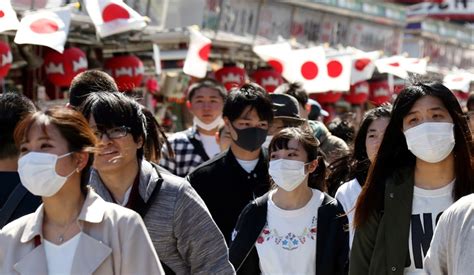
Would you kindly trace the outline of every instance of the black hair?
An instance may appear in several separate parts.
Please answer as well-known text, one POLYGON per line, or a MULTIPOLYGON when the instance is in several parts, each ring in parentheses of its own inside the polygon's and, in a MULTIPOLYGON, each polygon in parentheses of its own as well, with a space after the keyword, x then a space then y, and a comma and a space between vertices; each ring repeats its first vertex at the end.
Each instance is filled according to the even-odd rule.
POLYGON ((144 155, 144 151, 148 138, 146 128, 147 130, 147 121, 140 105, 135 100, 120 93, 91 93, 80 107, 81 112, 82 112, 88 121, 93 116, 99 130, 104 130, 114 128, 114 127, 125 126, 130 128, 130 132, 135 142, 138 142, 141 137, 143 140, 143 145, 137 152, 137 157, 141 159, 144 155))
POLYGON ((206 78, 206 79, 199 80, 198 82, 194 83, 188 88, 187 98, 190 102, 196 92, 197 91, 202 88, 208 88, 213 89, 219 92, 219 94, 223 99, 225 102, 227 95, 227 91, 223 85, 219 82, 213 79, 206 78))
POLYGON ((71 83, 69 90, 69 104, 75 107, 79 107, 85 100, 90 93, 101 92, 118 92, 118 88, 113 78, 105 72, 97 70, 88 70, 75 76, 71 83))
POLYGON ((474 111, 474 92, 470 92, 466 103, 466 108, 467 106, 468 111, 474 111))
POLYGON ((340 138, 346 142, 346 144, 350 145, 353 143, 355 135, 355 128, 353 124, 353 123, 346 119, 336 118, 329 123, 328 127, 327 127, 331 134, 340 138))
POLYGON ((224 105, 223 112, 223 117, 227 117, 231 123, 241 116, 245 109, 250 106, 251 109, 255 109, 260 119, 266 121, 270 123, 273 121, 273 106, 270 98, 264 89, 259 85, 255 83, 248 83, 238 88, 232 89, 224 105))
POLYGON ((275 89, 274 93, 281 93, 290 95, 296 98, 299 104, 303 106, 307 105, 308 99, 309 99, 308 94, 304 88, 303 87, 302 83, 296 82, 292 82, 294 83, 286 83, 282 84, 275 89))
POLYGON ((307 154, 307 162, 310 162, 314 160, 318 160, 318 165, 315 171, 309 174, 308 181, 308 187, 317 189, 323 192, 327 191, 325 180, 326 174, 326 167, 324 158, 319 147, 319 142, 312 134, 308 127, 291 127, 283 129, 274 136, 269 146, 269 156, 272 152, 284 149, 288 149, 288 143, 292 140, 296 140, 303 147, 307 154))
POLYGON ((15 144, 13 136, 15 128, 20 121, 29 114, 35 112, 36 108, 29 98, 14 92, 7 92, 0 95, 0 159, 5 159, 18 157, 19 152, 15 144))
POLYGON ((356 204, 356 208, 354 224, 357 227, 365 223, 372 212, 383 209, 385 188, 385 183, 387 178, 392 176, 394 172, 407 167, 414 167, 416 163, 416 157, 409 151, 403 131, 403 121, 417 100, 425 96, 432 96, 438 98, 443 103, 453 120, 454 128, 455 145, 453 151, 455 156, 454 161, 456 178, 453 189, 453 197, 454 201, 465 195, 472 193, 474 190, 474 176, 472 160, 472 138, 465 118, 459 103, 454 95, 449 89, 439 82, 425 82, 415 81, 414 83, 404 88, 395 100, 390 121, 387 127, 374 163, 370 166, 368 177, 356 204))

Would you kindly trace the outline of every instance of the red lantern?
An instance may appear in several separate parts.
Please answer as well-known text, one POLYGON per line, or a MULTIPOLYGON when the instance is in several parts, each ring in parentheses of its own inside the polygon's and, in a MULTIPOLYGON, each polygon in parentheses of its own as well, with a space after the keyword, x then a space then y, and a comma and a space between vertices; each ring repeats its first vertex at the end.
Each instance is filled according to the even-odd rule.
POLYGON ((272 93, 277 87, 283 83, 283 80, 280 73, 276 72, 274 69, 270 68, 263 68, 255 71, 252 75, 252 77, 255 81, 257 83, 263 87, 268 93, 272 93))
POLYGON ((47 78, 50 82, 56 86, 63 87, 68 87, 75 76, 80 73, 86 70, 88 66, 86 54, 82 50, 78 48, 73 47, 65 50, 62 55, 55 51, 51 51, 46 54, 44 58, 44 66, 47 78))
POLYGON ((321 104, 331 103, 335 103, 336 102, 342 97, 342 93, 341 92, 329 91, 330 92, 318 93, 310 94, 309 97, 316 100, 317 101, 321 104))
POLYGON ((222 83, 228 91, 232 88, 235 87, 239 87, 245 83, 245 79, 246 73, 245 69, 235 66, 225 66, 215 72, 215 76, 216 80, 222 83))
POLYGON ((352 104, 362 104, 366 102, 369 96, 369 88, 370 90, 369 83, 366 81, 362 81, 350 86, 350 89, 348 93, 344 95, 344 99, 348 102, 352 104))
POLYGON ((142 61, 137 57, 133 55, 126 55, 124 56, 120 56, 114 57, 106 61, 104 66, 106 70, 115 80, 120 91, 125 91, 130 90, 136 87, 140 86, 144 73, 144 67, 142 61))
POLYGON ((4 42, 0 42, 0 79, 5 77, 8 73, 11 67, 12 61, 12 55, 11 50, 8 44, 4 42))
POLYGON ((378 81, 374 81, 370 82, 369 87, 370 85, 369 101, 370 101, 377 106, 390 101, 392 95, 390 91, 389 85, 387 80, 380 80, 378 81))

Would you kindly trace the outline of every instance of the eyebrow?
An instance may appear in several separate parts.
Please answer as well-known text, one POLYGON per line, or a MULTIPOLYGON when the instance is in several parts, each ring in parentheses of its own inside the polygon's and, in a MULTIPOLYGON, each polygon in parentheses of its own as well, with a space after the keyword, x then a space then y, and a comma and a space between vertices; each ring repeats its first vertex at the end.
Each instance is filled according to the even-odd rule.
MULTIPOLYGON (((447 111, 447 109, 439 106, 438 107, 434 107, 427 110, 429 111, 447 111)), ((405 116, 408 116, 416 113, 420 111, 411 111, 405 116)))

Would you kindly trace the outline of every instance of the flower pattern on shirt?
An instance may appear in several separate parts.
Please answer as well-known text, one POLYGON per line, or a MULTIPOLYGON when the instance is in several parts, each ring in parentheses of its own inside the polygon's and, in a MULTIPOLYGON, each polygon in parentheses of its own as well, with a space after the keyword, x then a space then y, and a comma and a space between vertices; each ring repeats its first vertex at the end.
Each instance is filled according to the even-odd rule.
POLYGON ((277 245, 286 250, 295 250, 301 245, 305 244, 308 239, 315 240, 317 231, 317 217, 313 216, 310 226, 303 229, 301 234, 297 235, 291 232, 286 233, 285 235, 280 235, 277 229, 270 229, 267 222, 264 227, 260 235, 257 239, 257 243, 261 244, 265 242, 273 241, 277 245))

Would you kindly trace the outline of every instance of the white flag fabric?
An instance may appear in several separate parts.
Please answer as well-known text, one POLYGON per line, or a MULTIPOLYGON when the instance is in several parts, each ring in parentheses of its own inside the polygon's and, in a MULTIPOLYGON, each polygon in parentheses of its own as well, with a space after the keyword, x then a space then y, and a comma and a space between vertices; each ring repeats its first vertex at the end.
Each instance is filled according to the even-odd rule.
POLYGON ((327 75, 328 73, 327 82, 327 88, 332 91, 341 91, 346 92, 350 90, 351 81, 351 77, 352 57, 349 53, 337 56, 331 57, 327 57, 327 75))
POLYGON ((458 90, 467 93, 469 92, 470 84, 471 81, 474 81, 474 74, 469 73, 464 71, 458 71, 446 75, 443 80, 443 84, 448 88, 451 90, 458 90))
POLYGON ((402 67, 408 72, 416 73, 417 74, 424 75, 427 73, 426 69, 427 71, 428 58, 403 58, 401 62, 402 67))
POLYGON ((289 64, 291 69, 283 71, 283 75, 289 82, 302 82, 305 90, 309 93, 325 92, 330 90, 328 83, 327 62, 324 48, 320 46, 305 49, 293 50, 288 56, 283 56, 285 64, 289 64))
POLYGON ((368 52, 364 52, 360 51, 353 56, 352 64, 351 83, 353 85, 359 82, 371 79, 375 70, 375 62, 380 56, 380 51, 368 52))
POLYGON ((403 79, 407 79, 408 75, 407 71, 403 65, 403 60, 406 58, 402 56, 391 56, 393 57, 388 57, 379 59, 375 61, 375 65, 380 73, 388 73, 403 79))
POLYGON ((183 72, 188 75, 196 77, 201 78, 205 77, 207 73, 208 60, 211 47, 211 40, 194 28, 189 28, 190 34, 190 40, 187 55, 184 64, 183 68, 183 72))
POLYGON ((292 48, 290 44, 286 42, 282 43, 272 44, 266 45, 262 45, 254 46, 253 49, 254 53, 256 54, 269 65, 274 68, 276 72, 283 75, 287 75, 291 65, 287 62, 290 60, 284 58, 291 55, 292 48))
POLYGON ((12 7, 11 4, 10 0, 1 0, 0 3, 0 33, 6 31, 11 30, 15 30, 17 29, 19 25, 19 21, 17 17, 16 13, 12 7))
POLYGON ((140 30, 146 27, 146 23, 144 17, 128 6, 121 0, 84 0, 85 6, 90 17, 96 28, 96 30, 100 37, 105 37, 124 32, 135 30, 140 30))
POLYGON ((45 9, 30 13, 27 14, 22 18, 14 40, 15 44, 30 44, 46 46, 53 49, 58 52, 63 53, 69 30, 71 18, 71 10, 74 6, 68 6, 58 9, 45 9))

